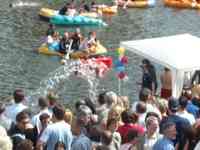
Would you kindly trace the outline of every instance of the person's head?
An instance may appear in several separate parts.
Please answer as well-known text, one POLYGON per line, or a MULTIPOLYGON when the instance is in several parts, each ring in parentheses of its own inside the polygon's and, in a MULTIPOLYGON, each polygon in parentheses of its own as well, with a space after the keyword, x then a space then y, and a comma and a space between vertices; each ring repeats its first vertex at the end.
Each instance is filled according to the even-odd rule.
POLYGON ((119 125, 120 118, 111 118, 113 119, 108 119, 107 122, 107 130, 108 130, 112 132, 116 131, 118 129, 119 125))
POLYGON ((95 114, 96 113, 95 106, 92 100, 93 99, 88 98, 90 97, 85 97, 87 98, 84 98, 85 103, 86 101, 86 106, 87 106, 91 109, 93 114, 95 114))
POLYGON ((47 99, 43 97, 39 97, 38 102, 39 107, 42 109, 47 108, 48 107, 48 103, 47 99))
POLYGON ((176 133, 177 135, 176 128, 176 124, 172 122, 167 122, 163 124, 162 128, 162 132, 164 136, 168 138, 173 140, 176 139, 176 133))
POLYGON ((131 110, 126 110, 121 113, 121 117, 122 121, 126 124, 133 123, 137 122, 138 118, 138 115, 134 112, 129 111, 131 110))
POLYGON ((146 104, 149 99, 151 95, 151 90, 148 89, 148 88, 145 88, 141 89, 141 90, 139 94, 139 100, 145 102, 146 104))
POLYGON ((145 121, 146 123, 147 119, 148 118, 152 116, 157 118, 160 123, 160 121, 161 119, 157 113, 153 112, 149 112, 146 114, 145 121))
POLYGON ((81 105, 86 105, 86 104, 85 100, 82 99, 80 100, 75 103, 75 107, 76 111, 78 110, 81 105))
POLYGON ((96 38, 96 32, 92 31, 93 32, 89 32, 89 37, 92 38, 96 38))
POLYGON ((19 113, 18 113, 16 117, 16 122, 19 129, 24 130, 25 130, 27 126, 30 122, 30 118, 28 113, 26 112, 28 111, 23 111, 19 113))
POLYGON ((69 37, 69 33, 67 32, 65 32, 63 37, 66 39, 70 38, 69 37))
POLYGON ((88 13, 90 11, 90 7, 86 4, 85 3, 84 8, 88 13))
POLYGON ((13 95, 15 103, 20 103, 24 100, 25 96, 23 90, 19 89, 18 89, 14 91, 13 95))
POLYGON ((151 135, 153 135, 157 130, 158 132, 159 126, 159 121, 157 117, 153 116, 149 116, 146 120, 145 124, 146 124, 147 133, 151 135))
POLYGON ((0 114, 2 114, 5 110, 5 104, 2 102, 0 102, 0 114))
POLYGON ((106 104, 106 101, 105 96, 106 92, 103 92, 99 94, 98 97, 98 102, 101 106, 102 105, 106 104))
POLYGON ((59 104, 56 104, 53 108, 53 118, 59 121, 59 120, 63 120, 64 119, 65 111, 63 106, 59 104))
POLYGON ((185 110, 188 103, 188 101, 186 97, 180 97, 179 100, 180 109, 184 110, 184 108, 185 110))
POLYGON ((116 106, 113 106, 110 110, 108 114, 108 119, 119 118, 121 118, 121 114, 123 110, 124 109, 120 106, 118 105, 114 105, 116 106))
POLYGON ((50 118, 49 114, 45 113, 42 113, 39 118, 41 123, 42 127, 47 127, 50 122, 50 118))
POLYGON ((139 101, 136 106, 136 111, 138 114, 142 114, 145 113, 147 108, 146 109, 146 104, 144 102, 140 101, 139 101))
POLYGON ((50 106, 54 106, 56 103, 58 99, 58 95, 53 91, 49 91, 47 95, 47 99, 49 103, 50 106))
POLYGON ((91 119, 92 112, 90 108, 89 107, 85 105, 81 105, 77 111, 76 115, 77 119, 77 122, 79 126, 84 127, 88 125, 90 123, 91 119))
POLYGON ((19 150, 33 150, 34 149, 33 144, 31 140, 25 139, 26 140, 22 140, 19 144, 18 143, 16 149, 19 150))
POLYGON ((65 112, 64 118, 65 122, 66 122, 71 125, 72 124, 73 114, 69 109, 66 109, 65 112))
POLYGON ((117 104, 117 97, 118 97, 116 93, 112 91, 108 91, 110 92, 106 92, 105 97, 106 101, 108 105, 109 106, 113 106, 113 105, 117 104))
POLYGON ((142 62, 142 67, 145 69, 149 69, 151 65, 151 64, 150 60, 146 59, 143 59, 142 62))
POLYGON ((2 137, 0 135, 0 150, 12 150, 13 149, 13 145, 11 140, 10 137, 6 136, 2 137))
POLYGON ((170 71, 170 69, 166 67, 164 67, 164 71, 166 72, 170 71))
POLYGON ((174 113, 176 113, 178 111, 179 107, 179 100, 172 97, 171 97, 168 102, 168 108, 169 112, 174 113))
POLYGON ((111 144, 112 140, 112 132, 108 130, 103 130, 101 134, 101 140, 100 140, 103 145, 107 145, 107 146, 111 144))

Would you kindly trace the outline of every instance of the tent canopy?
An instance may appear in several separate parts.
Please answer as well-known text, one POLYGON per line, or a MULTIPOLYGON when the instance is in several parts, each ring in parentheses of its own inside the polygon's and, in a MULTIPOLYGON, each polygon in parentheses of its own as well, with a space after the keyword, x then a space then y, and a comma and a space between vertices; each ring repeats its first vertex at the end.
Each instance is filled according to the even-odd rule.
POLYGON ((181 35, 176 35, 164 37, 140 40, 130 41, 124 41, 120 43, 120 46, 130 51, 149 59, 155 62, 170 68, 171 70, 172 68, 172 77, 173 79, 172 84, 173 96, 177 97, 179 96, 183 86, 184 76, 184 72, 194 71, 195 70, 200 69, 200 38, 193 36, 189 34, 179 34, 181 35))

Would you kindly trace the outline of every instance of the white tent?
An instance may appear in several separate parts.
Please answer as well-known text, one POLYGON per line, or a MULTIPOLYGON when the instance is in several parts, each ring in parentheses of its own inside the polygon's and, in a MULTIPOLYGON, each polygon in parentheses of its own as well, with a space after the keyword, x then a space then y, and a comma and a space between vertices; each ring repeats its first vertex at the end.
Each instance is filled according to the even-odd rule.
POLYGON ((120 43, 120 46, 125 48, 125 49, 135 53, 149 59, 153 61, 169 68, 172 70, 172 79, 173 77, 172 84, 173 88, 172 89, 173 96, 176 97, 180 96, 181 91, 183 87, 184 81, 184 76, 185 72, 192 72, 195 70, 200 69, 200 38, 193 36, 189 34, 182 34, 178 35, 163 37, 149 39, 130 41, 124 41, 120 43))

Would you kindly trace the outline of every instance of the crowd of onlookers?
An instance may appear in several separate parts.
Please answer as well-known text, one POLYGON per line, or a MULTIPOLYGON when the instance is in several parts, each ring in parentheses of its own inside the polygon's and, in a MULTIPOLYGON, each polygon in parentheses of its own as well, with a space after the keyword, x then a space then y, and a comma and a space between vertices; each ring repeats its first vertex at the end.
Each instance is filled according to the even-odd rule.
POLYGON ((179 98, 172 98, 169 84, 171 79, 169 71, 166 67, 161 77, 161 82, 162 86, 161 95, 162 98, 154 96, 156 88, 155 84, 156 75, 154 74, 155 69, 149 60, 143 60, 143 74, 142 87, 139 93, 139 100, 135 101, 131 104, 127 96, 119 96, 115 93, 111 91, 106 91, 99 94, 96 100, 85 98, 75 102, 75 106, 70 109, 61 105, 57 94, 51 91, 44 97, 38 98, 38 105, 33 110, 32 106, 28 105, 23 90, 19 89, 15 90, 13 94, 13 103, 6 106, 2 101, 0 105, 0 150, 29 150, 33 149, 40 150, 194 150, 200 150, 200 94, 192 94, 191 89, 185 89, 179 98))

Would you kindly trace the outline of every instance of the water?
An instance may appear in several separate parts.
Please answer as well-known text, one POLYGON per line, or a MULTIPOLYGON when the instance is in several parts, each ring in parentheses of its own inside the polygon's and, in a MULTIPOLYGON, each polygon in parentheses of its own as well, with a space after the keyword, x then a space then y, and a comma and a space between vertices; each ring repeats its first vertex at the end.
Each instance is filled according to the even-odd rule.
MULTIPOLYGON (((40 20, 37 14, 39 9, 43 6, 48 6, 47 1, 32 0, 27 2, 37 3, 39 5, 9 8, 9 3, 17 3, 18 1, 13 0, 3 1, 5 0, 0 0, 1 3, 0 8, 0 44, 0 97, 6 97, 12 94, 13 90, 17 88, 25 89, 30 93, 35 92, 43 86, 43 82, 47 80, 60 66, 60 64, 57 58, 52 58, 35 53, 35 50, 39 47, 41 38, 44 34, 48 25, 47 23, 40 20)), ((102 44, 106 46, 109 49, 114 49, 118 47, 120 41, 138 39, 148 38, 171 35, 183 33, 189 33, 200 37, 200 18, 199 11, 195 10, 182 10, 164 7, 162 1, 158 1, 156 7, 147 9, 130 9, 127 11, 120 10, 117 16, 115 16, 108 22, 110 27, 97 29, 93 28, 92 29, 85 27, 80 30, 86 35, 91 30, 97 30, 97 34, 102 44)), ((123 95, 128 95, 131 100, 136 100, 139 88, 135 81, 141 81, 141 71, 138 64, 140 63, 142 58, 132 53, 126 52, 126 54, 129 58, 129 63, 126 70, 130 79, 126 82, 123 82, 121 91, 123 95)), ((67 79, 60 87, 61 95, 67 95, 65 98, 69 100, 81 98, 88 95, 88 91, 89 83, 84 79, 78 79, 72 76, 67 79)), ((98 89, 100 91, 106 89, 112 90, 116 92, 118 91, 118 81, 115 72, 113 71, 102 79, 100 79, 98 89)), ((75 30, 72 28, 58 28, 59 30, 75 30)), ((109 55, 115 55, 114 51, 110 50, 109 55)), ((158 71, 162 67, 157 65, 158 71)), ((59 7, 60 3, 53 7, 59 7)))

